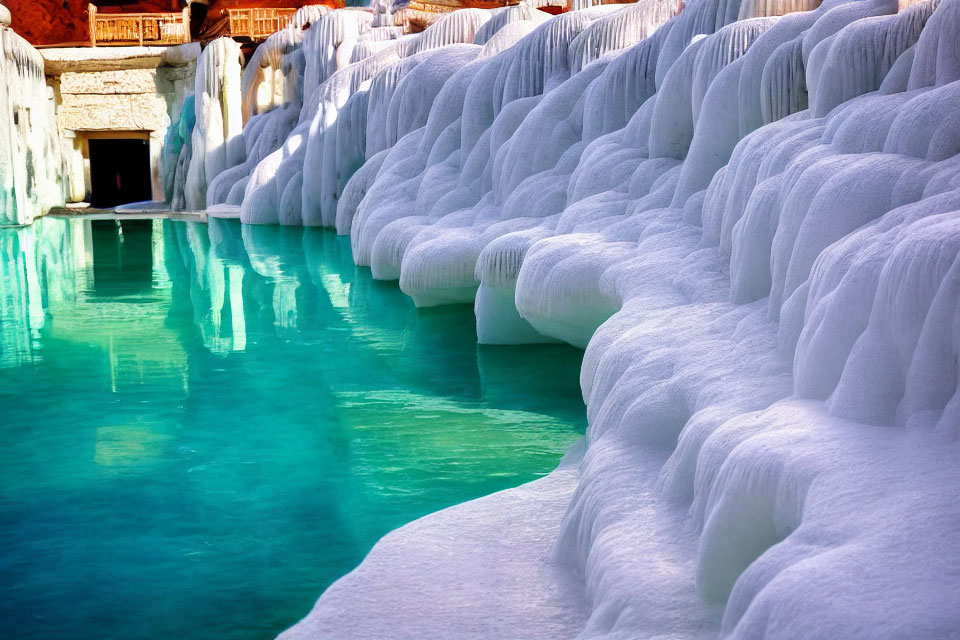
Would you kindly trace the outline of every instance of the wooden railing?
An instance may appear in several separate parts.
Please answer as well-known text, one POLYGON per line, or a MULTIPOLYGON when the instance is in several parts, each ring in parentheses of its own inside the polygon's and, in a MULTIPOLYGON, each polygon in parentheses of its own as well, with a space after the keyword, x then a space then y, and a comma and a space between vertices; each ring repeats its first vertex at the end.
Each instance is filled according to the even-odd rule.
POLYGON ((249 9, 228 9, 230 34, 231 37, 240 37, 245 36, 255 41, 264 39, 276 32, 286 27, 289 20, 296 13, 296 9, 256 8, 249 9))
MULTIPOLYGON (((520 0, 410 0, 406 10, 415 15, 441 14, 465 8, 493 9, 520 4, 520 0)), ((569 0, 537 0, 531 5, 538 8, 546 8, 553 7, 565 10, 569 8, 569 0)), ((635 0, 603 0, 607 2, 629 2, 635 0)))
POLYGON ((181 13, 122 13, 98 14, 96 6, 89 4, 88 9, 89 33, 91 46, 172 45, 190 42, 190 17, 189 8, 185 8, 181 13))

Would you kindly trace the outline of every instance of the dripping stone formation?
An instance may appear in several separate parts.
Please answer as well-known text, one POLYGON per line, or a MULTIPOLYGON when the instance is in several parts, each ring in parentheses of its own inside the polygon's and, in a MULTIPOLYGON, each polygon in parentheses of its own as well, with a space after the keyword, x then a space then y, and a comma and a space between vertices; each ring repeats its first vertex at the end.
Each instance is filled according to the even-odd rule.
MULTIPOLYGON (((414 34, 389 9, 306 7, 244 60, 239 43, 225 37, 159 63, 192 68, 192 86, 173 90, 156 171, 169 207, 259 225, 323 226, 349 236, 353 262, 398 285, 420 307, 472 302, 481 344, 567 343, 585 349, 580 380, 590 424, 585 439, 543 480, 433 514, 386 535, 358 568, 327 589, 309 615, 281 638, 439 637, 516 638, 957 638, 960 630, 960 0, 690 0, 641 0, 632 4, 578 3, 554 16, 530 2, 494 9, 465 8, 444 14, 414 34)), ((0 5, 4 117, 0 127, 0 195, 4 223, 26 224, 79 191, 42 55, 9 29, 9 12, 0 5)))

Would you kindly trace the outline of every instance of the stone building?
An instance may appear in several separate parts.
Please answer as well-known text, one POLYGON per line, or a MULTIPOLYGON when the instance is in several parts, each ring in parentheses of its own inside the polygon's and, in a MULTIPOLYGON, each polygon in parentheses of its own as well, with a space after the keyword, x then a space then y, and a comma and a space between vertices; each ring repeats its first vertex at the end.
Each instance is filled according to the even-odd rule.
POLYGON ((0 174, 0 223, 27 224, 54 206, 76 201, 104 207, 130 202, 170 200, 171 181, 182 147, 190 147, 189 131, 181 131, 187 110, 193 110, 197 61, 201 53, 201 34, 224 22, 232 28, 238 16, 249 15, 243 34, 215 33, 239 38, 248 56, 268 34, 251 37, 254 28, 277 30, 293 11, 315 0, 86 0, 4 0, 0 7, 0 174))
POLYGON ((198 42, 170 47, 52 48, 42 50, 48 83, 52 87, 56 103, 57 124, 69 178, 68 201, 90 201, 93 183, 98 180, 96 163, 110 158, 98 158, 97 154, 126 153, 128 163, 149 162, 149 167, 123 166, 126 171, 149 171, 149 191, 141 199, 164 200, 161 164, 164 140, 171 122, 178 121, 186 96, 193 92, 196 60, 201 50, 198 42), (103 141, 120 141, 140 140, 146 151, 143 158, 120 145, 110 145, 103 141))

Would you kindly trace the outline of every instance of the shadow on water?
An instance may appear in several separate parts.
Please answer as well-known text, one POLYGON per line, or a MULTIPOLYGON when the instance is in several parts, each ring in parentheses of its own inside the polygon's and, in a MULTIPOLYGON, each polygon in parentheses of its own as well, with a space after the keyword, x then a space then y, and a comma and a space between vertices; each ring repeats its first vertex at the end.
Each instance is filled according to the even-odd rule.
POLYGON ((581 352, 561 346, 477 347, 472 310, 468 305, 419 312, 394 284, 378 282, 351 262, 349 241, 322 230, 242 226, 230 221, 91 225, 89 221, 45 219, 29 228, 0 231, 0 431, 6 445, 0 452, 0 580, 5 596, 0 605, 5 635, 20 638, 269 638, 304 615, 325 587, 355 566, 379 537, 396 527, 438 509, 534 479, 552 470, 586 425, 577 379, 581 352))

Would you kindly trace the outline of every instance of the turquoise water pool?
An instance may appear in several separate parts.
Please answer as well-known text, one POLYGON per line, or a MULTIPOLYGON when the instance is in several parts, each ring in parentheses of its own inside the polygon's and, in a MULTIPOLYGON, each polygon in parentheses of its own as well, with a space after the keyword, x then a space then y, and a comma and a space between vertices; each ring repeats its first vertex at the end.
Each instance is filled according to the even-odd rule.
POLYGON ((27 228, 0 231, 0 636, 21 639, 270 638, 305 615, 324 588, 358 564, 377 539, 393 528, 440 508, 529 481, 552 470, 586 425, 577 379, 581 353, 563 346, 478 347, 470 307, 417 311, 395 285, 376 282, 351 263, 348 241, 321 230, 239 226, 236 222, 100 221, 46 218, 27 228))

